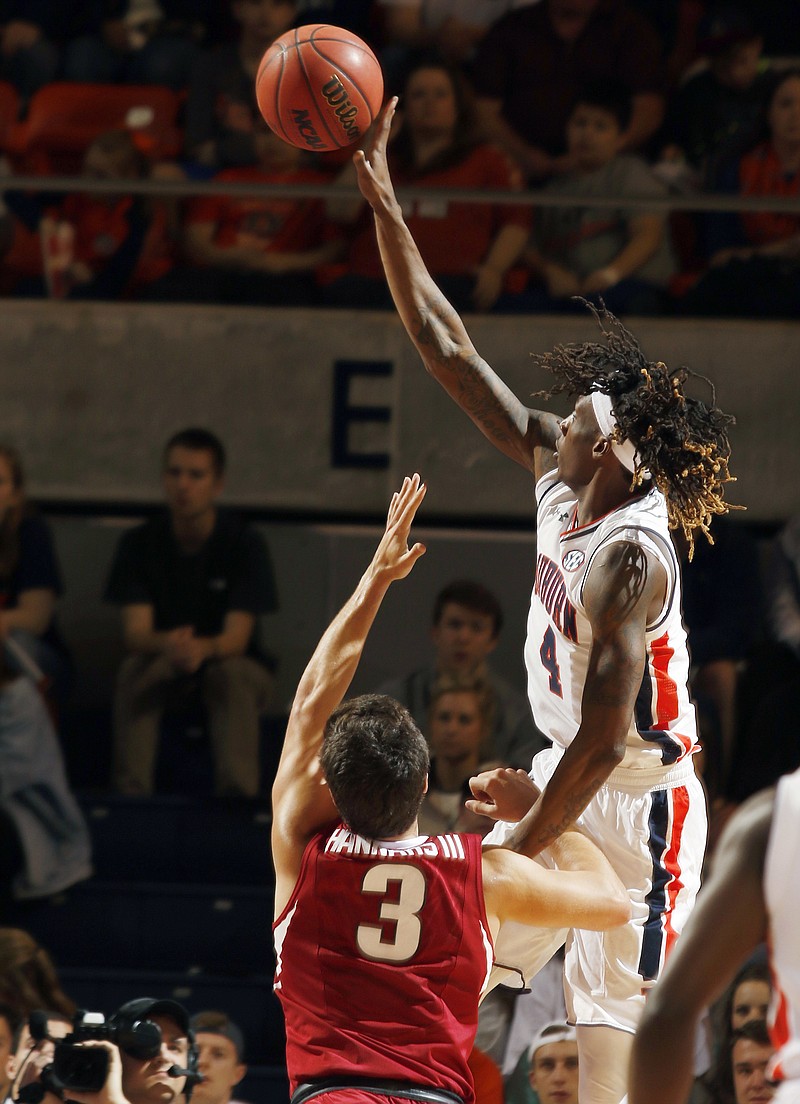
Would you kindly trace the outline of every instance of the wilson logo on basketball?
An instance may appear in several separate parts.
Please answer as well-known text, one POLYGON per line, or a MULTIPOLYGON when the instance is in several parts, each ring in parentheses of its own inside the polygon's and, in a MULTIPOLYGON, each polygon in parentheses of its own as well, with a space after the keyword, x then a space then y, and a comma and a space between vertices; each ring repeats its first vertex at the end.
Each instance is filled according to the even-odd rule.
POLYGON ((339 78, 334 75, 322 88, 322 94, 330 106, 334 108, 334 112, 345 132, 349 141, 353 141, 360 136, 360 129, 356 123, 355 118, 358 113, 357 107, 353 105, 347 94, 346 90, 339 78))
POLYGON ((301 137, 308 147, 312 149, 326 149, 325 144, 317 133, 310 119, 309 112, 306 110, 292 109, 292 121, 297 127, 301 137))
POLYGON ((571 572, 575 571, 584 563, 585 555, 582 550, 570 550, 562 557, 562 565, 565 570, 571 572))

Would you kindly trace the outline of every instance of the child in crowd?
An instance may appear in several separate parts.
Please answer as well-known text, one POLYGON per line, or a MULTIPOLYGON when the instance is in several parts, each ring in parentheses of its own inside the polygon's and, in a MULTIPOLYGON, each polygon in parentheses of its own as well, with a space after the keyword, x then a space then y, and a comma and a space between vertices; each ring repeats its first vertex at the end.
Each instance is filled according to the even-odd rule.
POLYGON ((544 185, 543 194, 586 200, 585 206, 543 207, 537 212, 532 239, 523 256, 535 280, 520 300, 520 309, 551 312, 576 309, 575 295, 597 301, 601 296, 609 310, 618 313, 659 314, 667 304, 667 286, 675 270, 665 214, 625 206, 628 197, 663 197, 667 191, 644 162, 634 155, 617 153, 630 117, 631 103, 629 92, 616 82, 604 81, 585 86, 569 115, 566 134, 568 153, 574 168, 544 185), (593 206, 595 198, 618 197, 621 204, 616 208, 593 206))
POLYGON ((707 64, 692 75, 677 89, 672 99, 664 132, 667 140, 659 172, 670 179, 689 175, 695 183, 711 190, 716 186, 720 169, 750 145, 757 133, 770 87, 769 67, 762 55, 763 42, 748 13, 739 7, 727 3, 714 5, 701 26, 699 50, 707 59, 707 64))
MULTIPOLYGON (((342 249, 338 236, 326 219, 323 200, 286 195, 263 196, 255 192, 251 195, 209 195, 198 198, 188 204, 184 222, 184 249, 189 265, 176 270, 151 290, 147 298, 177 301, 293 305, 313 304, 318 299, 316 269, 337 259, 342 249)), ((226 169, 214 178, 221 183, 289 185, 322 183, 327 177, 310 166, 307 153, 277 137, 262 121, 255 129, 256 166, 226 169)))

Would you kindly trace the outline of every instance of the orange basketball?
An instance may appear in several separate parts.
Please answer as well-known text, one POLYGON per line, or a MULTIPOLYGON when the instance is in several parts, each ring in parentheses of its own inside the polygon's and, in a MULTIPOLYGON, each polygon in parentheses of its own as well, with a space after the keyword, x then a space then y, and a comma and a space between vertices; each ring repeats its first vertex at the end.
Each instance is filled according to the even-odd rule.
POLYGON ((376 55, 361 38, 343 28, 322 24, 311 24, 285 32, 268 48, 259 66, 256 81, 256 96, 261 113, 271 129, 287 142, 303 149, 320 152, 349 146, 361 138, 381 109, 383 98, 383 76, 376 55))

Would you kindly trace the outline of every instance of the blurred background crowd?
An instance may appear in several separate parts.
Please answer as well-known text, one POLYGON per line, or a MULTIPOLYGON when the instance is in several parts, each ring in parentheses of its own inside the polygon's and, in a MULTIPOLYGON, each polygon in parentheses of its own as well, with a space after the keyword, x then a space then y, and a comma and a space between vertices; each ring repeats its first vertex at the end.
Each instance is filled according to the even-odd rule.
POLYGON ((207 0, 98 0, 66 5, 50 0, 7 1, 0 10, 0 144, 5 190, 0 227, 0 289, 5 295, 168 301, 383 306, 387 297, 368 215, 354 193, 349 150, 311 155, 280 141, 266 128, 255 103, 254 78, 265 49, 287 29, 309 23, 337 24, 362 36, 380 57, 388 92, 402 97, 391 153, 394 179, 413 191, 405 213, 427 263, 460 309, 498 312, 571 311, 573 296, 602 297, 622 313, 791 317, 798 306, 798 160, 800 156, 800 48, 797 4, 789 0, 760 4, 681 0, 207 0), (55 191, 46 183, 16 188, 14 176, 82 176, 107 183, 102 191, 55 191), (465 199, 437 199, 438 188, 465 189, 465 199), (128 194, 120 181, 140 181, 140 191, 128 194), (516 204, 503 191, 527 193, 516 204))

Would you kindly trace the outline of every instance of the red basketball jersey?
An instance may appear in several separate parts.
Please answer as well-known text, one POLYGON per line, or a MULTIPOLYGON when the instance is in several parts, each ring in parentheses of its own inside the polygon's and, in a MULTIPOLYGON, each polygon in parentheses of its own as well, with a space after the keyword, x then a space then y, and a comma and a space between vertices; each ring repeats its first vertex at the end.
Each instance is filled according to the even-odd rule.
POLYGON ((307 847, 294 893, 274 927, 277 966, 274 986, 284 1008, 287 1039, 287 1066, 292 1092, 298 1083, 332 1077, 393 1079, 446 1089, 471 1102, 474 1094, 467 1062, 476 1031, 478 1000, 488 978, 493 952, 483 899, 480 836, 443 835, 388 842, 366 840, 341 826, 315 837, 307 847))

